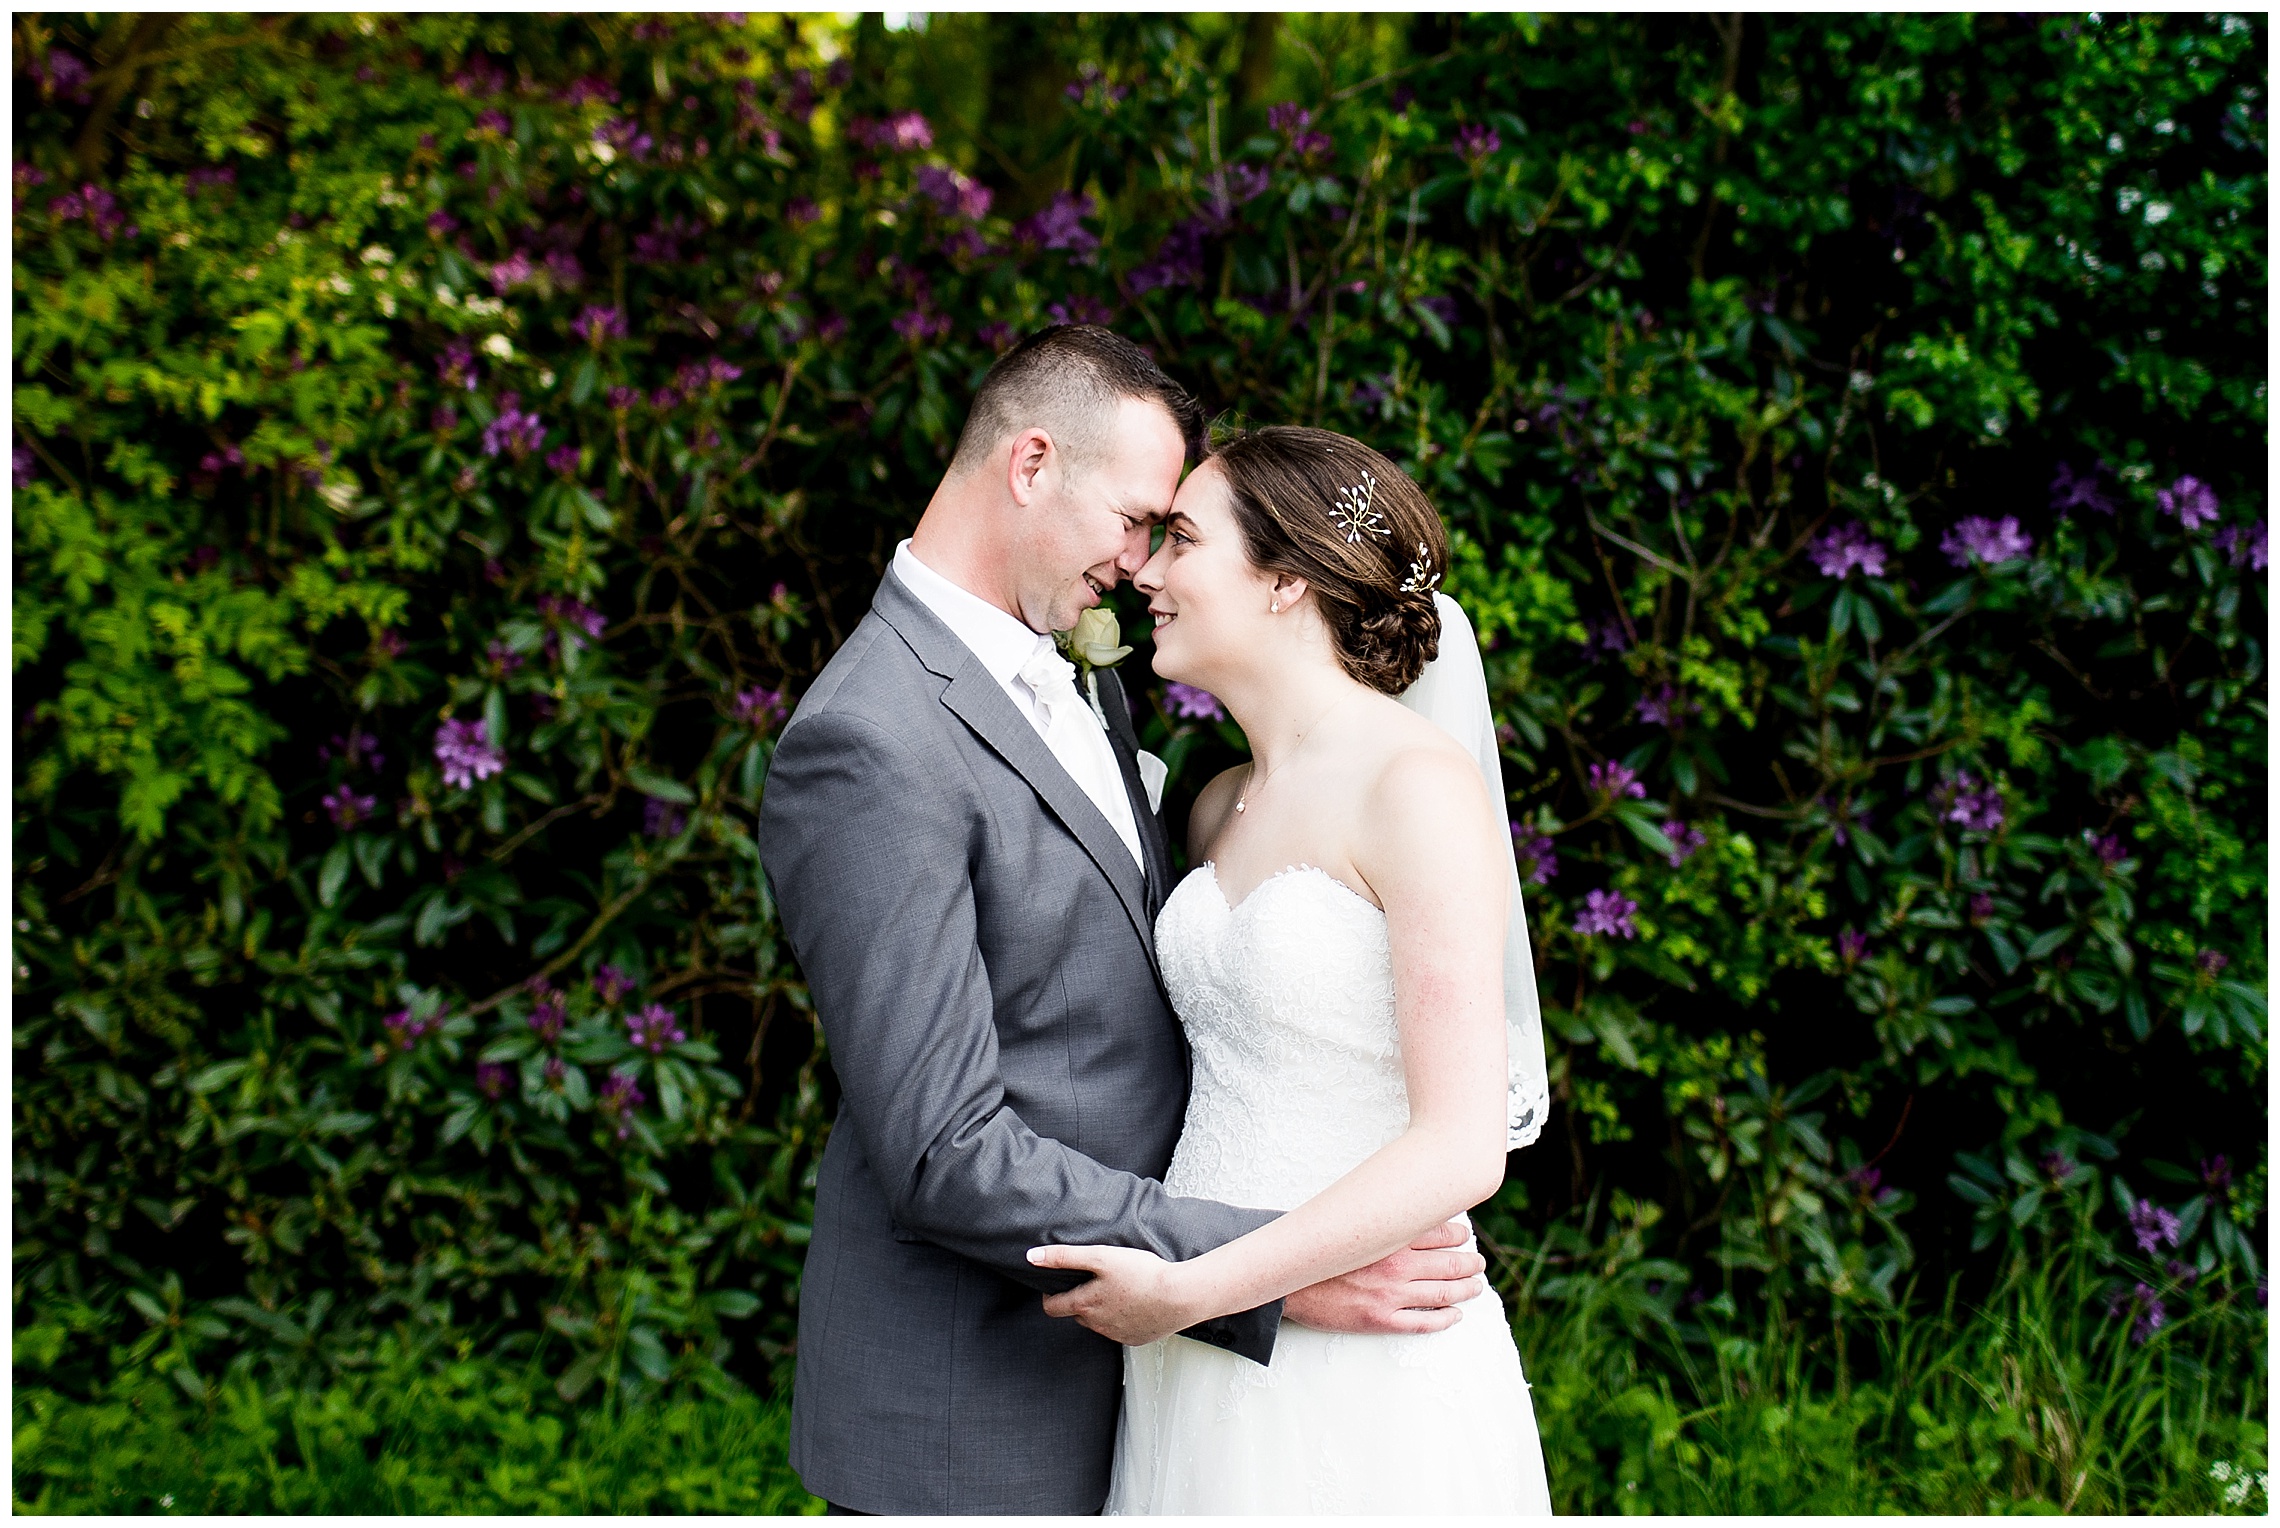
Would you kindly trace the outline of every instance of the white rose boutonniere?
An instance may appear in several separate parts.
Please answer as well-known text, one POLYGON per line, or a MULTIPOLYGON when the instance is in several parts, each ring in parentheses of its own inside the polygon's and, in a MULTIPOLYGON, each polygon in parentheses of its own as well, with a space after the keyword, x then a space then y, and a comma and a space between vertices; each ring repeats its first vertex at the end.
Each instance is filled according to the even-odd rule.
POLYGON ((1081 613, 1073 630, 1055 634, 1056 642, 1062 653, 1079 671, 1088 700, 1105 729, 1108 725, 1099 700, 1096 671, 1103 668, 1113 668, 1132 652, 1131 646, 1122 643, 1120 627, 1113 610, 1097 607, 1081 613))

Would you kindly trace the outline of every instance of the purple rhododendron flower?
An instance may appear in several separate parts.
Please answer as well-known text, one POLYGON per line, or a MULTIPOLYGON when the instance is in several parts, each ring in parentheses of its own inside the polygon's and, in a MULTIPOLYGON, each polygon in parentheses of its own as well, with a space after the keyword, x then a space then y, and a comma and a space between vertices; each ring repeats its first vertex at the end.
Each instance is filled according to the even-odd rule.
POLYGON ((599 1097, 599 1105, 605 1111, 619 1117, 617 1135, 622 1141, 631 1135, 630 1115, 647 1099, 632 1076, 613 1073, 603 1088, 599 1097))
POLYGON ((1501 137, 1494 129, 1483 124, 1465 124, 1456 132, 1453 149, 1459 157, 1475 167, 1481 162, 1501 149, 1501 137))
POLYGON ((543 1042, 551 1043, 562 1034, 566 1022, 566 1006, 560 994, 546 989, 526 1021, 527 1025, 543 1042))
POLYGON ((1993 918, 1995 910, 1995 903, 1991 893, 1974 893, 1969 900, 1967 910, 1967 918, 1975 925, 1983 924, 1993 918))
POLYGON ((714 355, 700 362, 686 363, 677 369, 676 378, 683 393, 692 397, 700 390, 717 388, 744 375, 742 369, 714 355))
POLYGON ((668 1045, 685 1042, 687 1037, 672 1011, 662 1004, 652 1003, 637 1012, 626 1014, 629 1044, 638 1049, 645 1049, 654 1054, 661 1054, 668 1045))
POLYGON ((1849 966, 1857 963, 1865 957, 1870 943, 1866 935, 1855 930, 1847 929, 1840 932, 1837 937, 1837 945, 1841 959, 1849 966))
POLYGON ((575 476, 580 464, 581 454, 579 448, 573 445, 565 445, 549 453, 545 459, 548 468, 566 479, 575 476))
POLYGON ((2196 964, 2203 973, 2212 978, 2218 975, 2230 965, 2230 958, 2221 951, 2210 949, 2203 949, 2196 955, 2196 964))
POLYGON ((2126 847, 2118 835, 2104 834, 2091 838, 2090 845, 2093 854, 2109 869, 2118 865, 2127 855, 2126 847))
POLYGON ((1205 690, 1175 681, 1165 684, 1164 703, 1168 715, 1177 719, 1217 722, 1227 720, 1227 712, 1216 696, 1205 690))
POLYGON ((543 444, 546 429, 539 416, 522 410, 519 393, 509 392, 501 395, 499 415, 484 429, 482 448, 486 456, 497 456, 504 450, 519 460, 543 444))
POLYGON ((1886 547, 1870 538, 1864 526, 1857 521, 1828 531, 1810 544, 1809 555, 1823 576, 1839 580, 1847 579, 1856 568, 1868 577, 1881 577, 1885 574, 1886 547))
POLYGON ((1664 828, 1665 837, 1673 844, 1673 850, 1667 859, 1670 866, 1677 869, 1707 844, 1707 835, 1698 826, 1682 822, 1673 822, 1664 828))
POLYGON ((1211 219, 1190 218, 1174 226, 1160 243, 1152 259, 1135 268, 1129 276, 1131 291, 1141 293, 1166 287, 1200 285, 1205 278, 1205 238, 1212 229, 1211 219))
POLYGON ((1523 883, 1531 885, 1544 885, 1557 875, 1559 866, 1553 840, 1521 822, 1514 821, 1509 824, 1514 843, 1517 866, 1523 883))
POLYGON ((2132 1341, 2139 1345, 2145 1344, 2166 1322, 2166 1306, 2147 1285, 2140 1283, 2133 1292, 2140 1309, 2140 1313, 2132 1328, 2132 1341))
POLYGON ((1585 910, 1575 919, 1575 932, 1584 935, 1607 935, 1630 939, 1637 937, 1632 921, 1638 905, 1629 898, 1614 892, 1595 890, 1587 894, 1585 910))
POLYGON ((445 385, 474 392, 480 377, 473 348, 463 341, 452 341, 436 359, 439 376, 445 385))
POLYGON ((503 1096, 513 1080, 513 1069, 505 1063, 493 1062, 479 1062, 476 1069, 476 1087, 486 1097, 495 1101, 503 1096))
POLYGON ((595 990, 605 1004, 613 1004, 635 990, 636 984, 632 978, 614 964, 604 963, 591 980, 595 990))
POLYGON ((581 265, 574 254, 565 249, 553 249, 544 256, 544 268, 557 287, 567 290, 575 289, 583 283, 585 274, 581 265))
POLYGON ((49 213, 60 222, 84 218, 106 242, 123 231, 130 238, 140 231, 128 222, 112 192, 86 183, 76 192, 67 192, 49 204, 49 213))
POLYGON ((384 758, 377 748, 377 738, 353 725, 348 735, 334 734, 328 743, 319 747, 316 754, 321 762, 330 762, 337 754, 352 771, 362 765, 376 772, 383 766, 384 758))
POLYGON ((2116 513, 2117 505, 2105 491, 2102 482, 2103 462, 2097 463, 2087 472, 2077 475, 2069 463, 2060 461, 2050 487, 2049 507, 2062 517, 2078 507, 2109 515, 2116 513))
POLYGON ((1105 325, 1112 322, 1116 310, 1106 301, 1080 294, 1049 306, 1048 315, 1055 324, 1078 324, 1105 325))
POLYGON ((427 215, 426 226, 431 236, 440 239, 457 230, 460 226, 459 220, 447 211, 439 210, 427 215))
POLYGON ((1609 611, 1586 622, 1584 643, 1587 651, 1596 657, 1601 654, 1619 654, 1627 650, 1630 644, 1629 635, 1617 612, 1609 611))
POLYGON ((625 339, 629 332, 624 312, 613 306, 589 306, 584 308, 573 325, 573 332, 583 337, 590 346, 598 350, 608 341, 625 339))
POLYGON ((546 594, 539 597, 537 607, 542 620, 556 621, 579 628, 591 637, 599 637, 605 628, 606 620, 602 613, 573 597, 546 594))
POLYGON ((88 84, 93 74, 88 64, 69 52, 59 49, 50 49, 43 60, 34 60, 28 65, 27 74, 40 88, 42 94, 52 97, 58 96, 83 104, 91 102, 92 94, 88 84))
POLYGON ((593 133, 593 142, 605 145, 637 162, 646 159, 654 148, 654 139, 642 129, 638 121, 630 118, 612 118, 598 124, 593 133))
POLYGON ((357 793, 349 786, 344 784, 322 797, 321 802, 336 827, 344 830, 352 828, 372 814, 377 804, 374 797, 357 793))
POLYGON ((421 1038, 441 1026, 441 1018, 415 1019, 408 1008, 388 1015, 383 1020, 384 1027, 397 1038, 403 1051, 411 1051, 421 1038))
POLYGON ((787 699, 781 691, 762 687, 752 687, 738 691, 735 700, 735 718, 739 723, 764 732, 783 719, 789 708, 787 699))
POLYGON ((1096 255, 1100 245, 1099 237, 1083 227, 1081 220, 1095 214, 1095 203, 1088 193, 1057 192, 1048 207, 1016 227, 1017 236, 1046 250, 1068 251, 1071 264, 1087 263, 1096 255))
POLYGON ((1967 772, 1956 776, 1947 786, 1947 806, 1942 819, 1976 831, 1995 832, 2003 826, 2005 816, 2000 790, 1992 784, 1982 784, 1967 772))
POLYGON ((621 385, 610 388, 606 396, 607 407, 613 412, 620 413, 628 411, 641 401, 638 390, 621 385))
POLYGON ((876 152, 913 152, 933 147, 932 128, 923 115, 913 111, 901 113, 883 120, 856 118, 847 123, 846 135, 851 142, 876 152))
POLYGON ((1311 112, 1291 102, 1282 102, 1271 106, 1268 115, 1268 125, 1272 131, 1287 135, 1303 129, 1311 124, 1311 112))
POLYGON ((951 329, 951 321, 947 315, 932 310, 922 305, 899 314, 891 323, 893 330, 907 341, 914 343, 925 343, 946 338, 951 329))
POLYGON ((1634 770, 1619 762, 1611 761, 1590 766, 1587 783, 1592 791, 1618 797, 1644 798, 1646 793, 1634 770))
POLYGON ((618 91, 605 80, 592 76, 582 76, 571 83, 558 97, 562 104, 575 109, 589 101, 615 102, 618 98, 618 91))
POLYGON ((451 788, 466 788, 478 781, 502 772, 506 763, 504 754, 487 740, 487 722, 478 719, 473 721, 448 720, 439 727, 434 744, 435 756, 442 769, 444 783, 451 788))
POLYGON ((652 838, 669 838, 678 835, 686 825, 686 815, 676 804, 656 798, 649 798, 644 801, 644 815, 643 830, 645 835, 652 838))
POLYGON ((1961 521, 1942 537, 1940 548, 1958 568, 1976 563, 1985 566, 1998 566, 2024 557, 2032 547, 2032 539, 2022 531, 2015 516, 2005 516, 1998 521, 1975 515, 1961 521))
POLYGON ((1263 194, 1271 183, 1271 174, 1262 167, 1245 162, 1238 162, 1213 172, 1205 178, 1204 186, 1209 195, 1214 225, 1218 229, 1228 226, 1233 210, 1263 194))
POLYGON ((932 202, 942 216, 978 221, 988 214, 995 194, 987 187, 952 168, 936 165, 920 167, 916 177, 917 190, 932 202))
POLYGON ((2184 530, 2192 531, 2204 524, 2216 522, 2219 512, 2219 500, 2211 487, 2190 474, 2182 475, 2171 485, 2157 494, 2157 501, 2162 513, 2176 516, 2184 530))
POLYGON ((811 199, 804 197, 793 197, 786 203, 785 214, 792 226, 798 227, 817 221, 821 215, 819 207, 811 199))
POLYGON ((1699 705, 1687 698, 1673 685, 1665 683, 1636 703, 1635 711, 1641 720, 1650 724, 1674 728, 1683 724, 1685 720, 1699 712, 1699 705))
POLYGON ((2213 538, 2213 544, 2234 568, 2246 567, 2261 572, 2268 567, 2268 539, 2266 522, 2260 519, 2247 526, 2230 526, 2220 529, 2213 538))
POLYGON ((2142 1252, 2152 1254, 2163 1240, 2173 1247, 2180 1243, 2182 1223, 2176 1214, 2147 1200, 2140 1199, 2128 1212, 2129 1227, 2142 1252))
POLYGON ((12 452, 12 486, 16 489, 23 489, 36 479, 38 474, 36 453, 29 446, 16 446, 12 452))
POLYGON ((2221 1195, 2229 1193, 2233 1179, 2227 1156, 2219 1154, 2214 1157, 2201 1159, 2199 1169, 2202 1182, 2210 1192, 2221 1195))

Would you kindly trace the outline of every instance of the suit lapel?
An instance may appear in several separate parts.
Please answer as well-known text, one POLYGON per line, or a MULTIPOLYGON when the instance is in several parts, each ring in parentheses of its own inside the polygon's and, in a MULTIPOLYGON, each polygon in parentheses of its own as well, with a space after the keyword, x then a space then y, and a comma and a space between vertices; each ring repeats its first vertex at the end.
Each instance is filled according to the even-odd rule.
MULTIPOLYGON (((898 632, 930 671, 949 680, 941 696, 942 703, 1025 780, 1094 861, 1125 907, 1153 968, 1155 957, 1148 883, 1122 839, 971 650, 889 571, 873 606, 898 632)), ((1136 767, 1119 755, 1127 775, 1136 767)), ((1142 827, 1144 853, 1149 838, 1142 827)), ((1144 817, 1144 798, 1136 812, 1144 817)))
POLYGON ((1119 675, 1113 670, 1096 671, 1102 707, 1110 722, 1109 733, 1141 839, 1146 863, 1148 908, 1152 920, 1168 894, 1171 869, 1168 838, 1160 816, 1150 808, 1137 763, 1138 742, 1119 675))

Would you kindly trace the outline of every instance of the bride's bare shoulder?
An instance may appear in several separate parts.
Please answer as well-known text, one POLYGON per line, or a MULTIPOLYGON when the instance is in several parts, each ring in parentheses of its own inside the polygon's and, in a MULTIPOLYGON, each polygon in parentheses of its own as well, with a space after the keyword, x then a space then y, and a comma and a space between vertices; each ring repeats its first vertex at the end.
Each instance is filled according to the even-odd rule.
POLYGON ((1474 758, 1439 725, 1395 703, 1371 719, 1373 738, 1364 763, 1363 820, 1374 855, 1443 855, 1452 841, 1470 842, 1495 809, 1474 758))

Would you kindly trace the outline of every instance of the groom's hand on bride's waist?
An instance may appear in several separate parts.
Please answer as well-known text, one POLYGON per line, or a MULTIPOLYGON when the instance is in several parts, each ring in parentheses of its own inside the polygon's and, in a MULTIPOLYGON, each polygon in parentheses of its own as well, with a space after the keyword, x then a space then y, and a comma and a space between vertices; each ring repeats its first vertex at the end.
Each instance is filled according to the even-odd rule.
POLYGON ((1421 1237, 1409 1247, 1368 1266, 1297 1291, 1285 1300, 1284 1318, 1318 1330, 1360 1334, 1423 1333, 1447 1329, 1463 1317, 1458 1307, 1485 1291, 1485 1259, 1468 1245, 1472 1232, 1463 1221, 1451 1221, 1421 1237))

